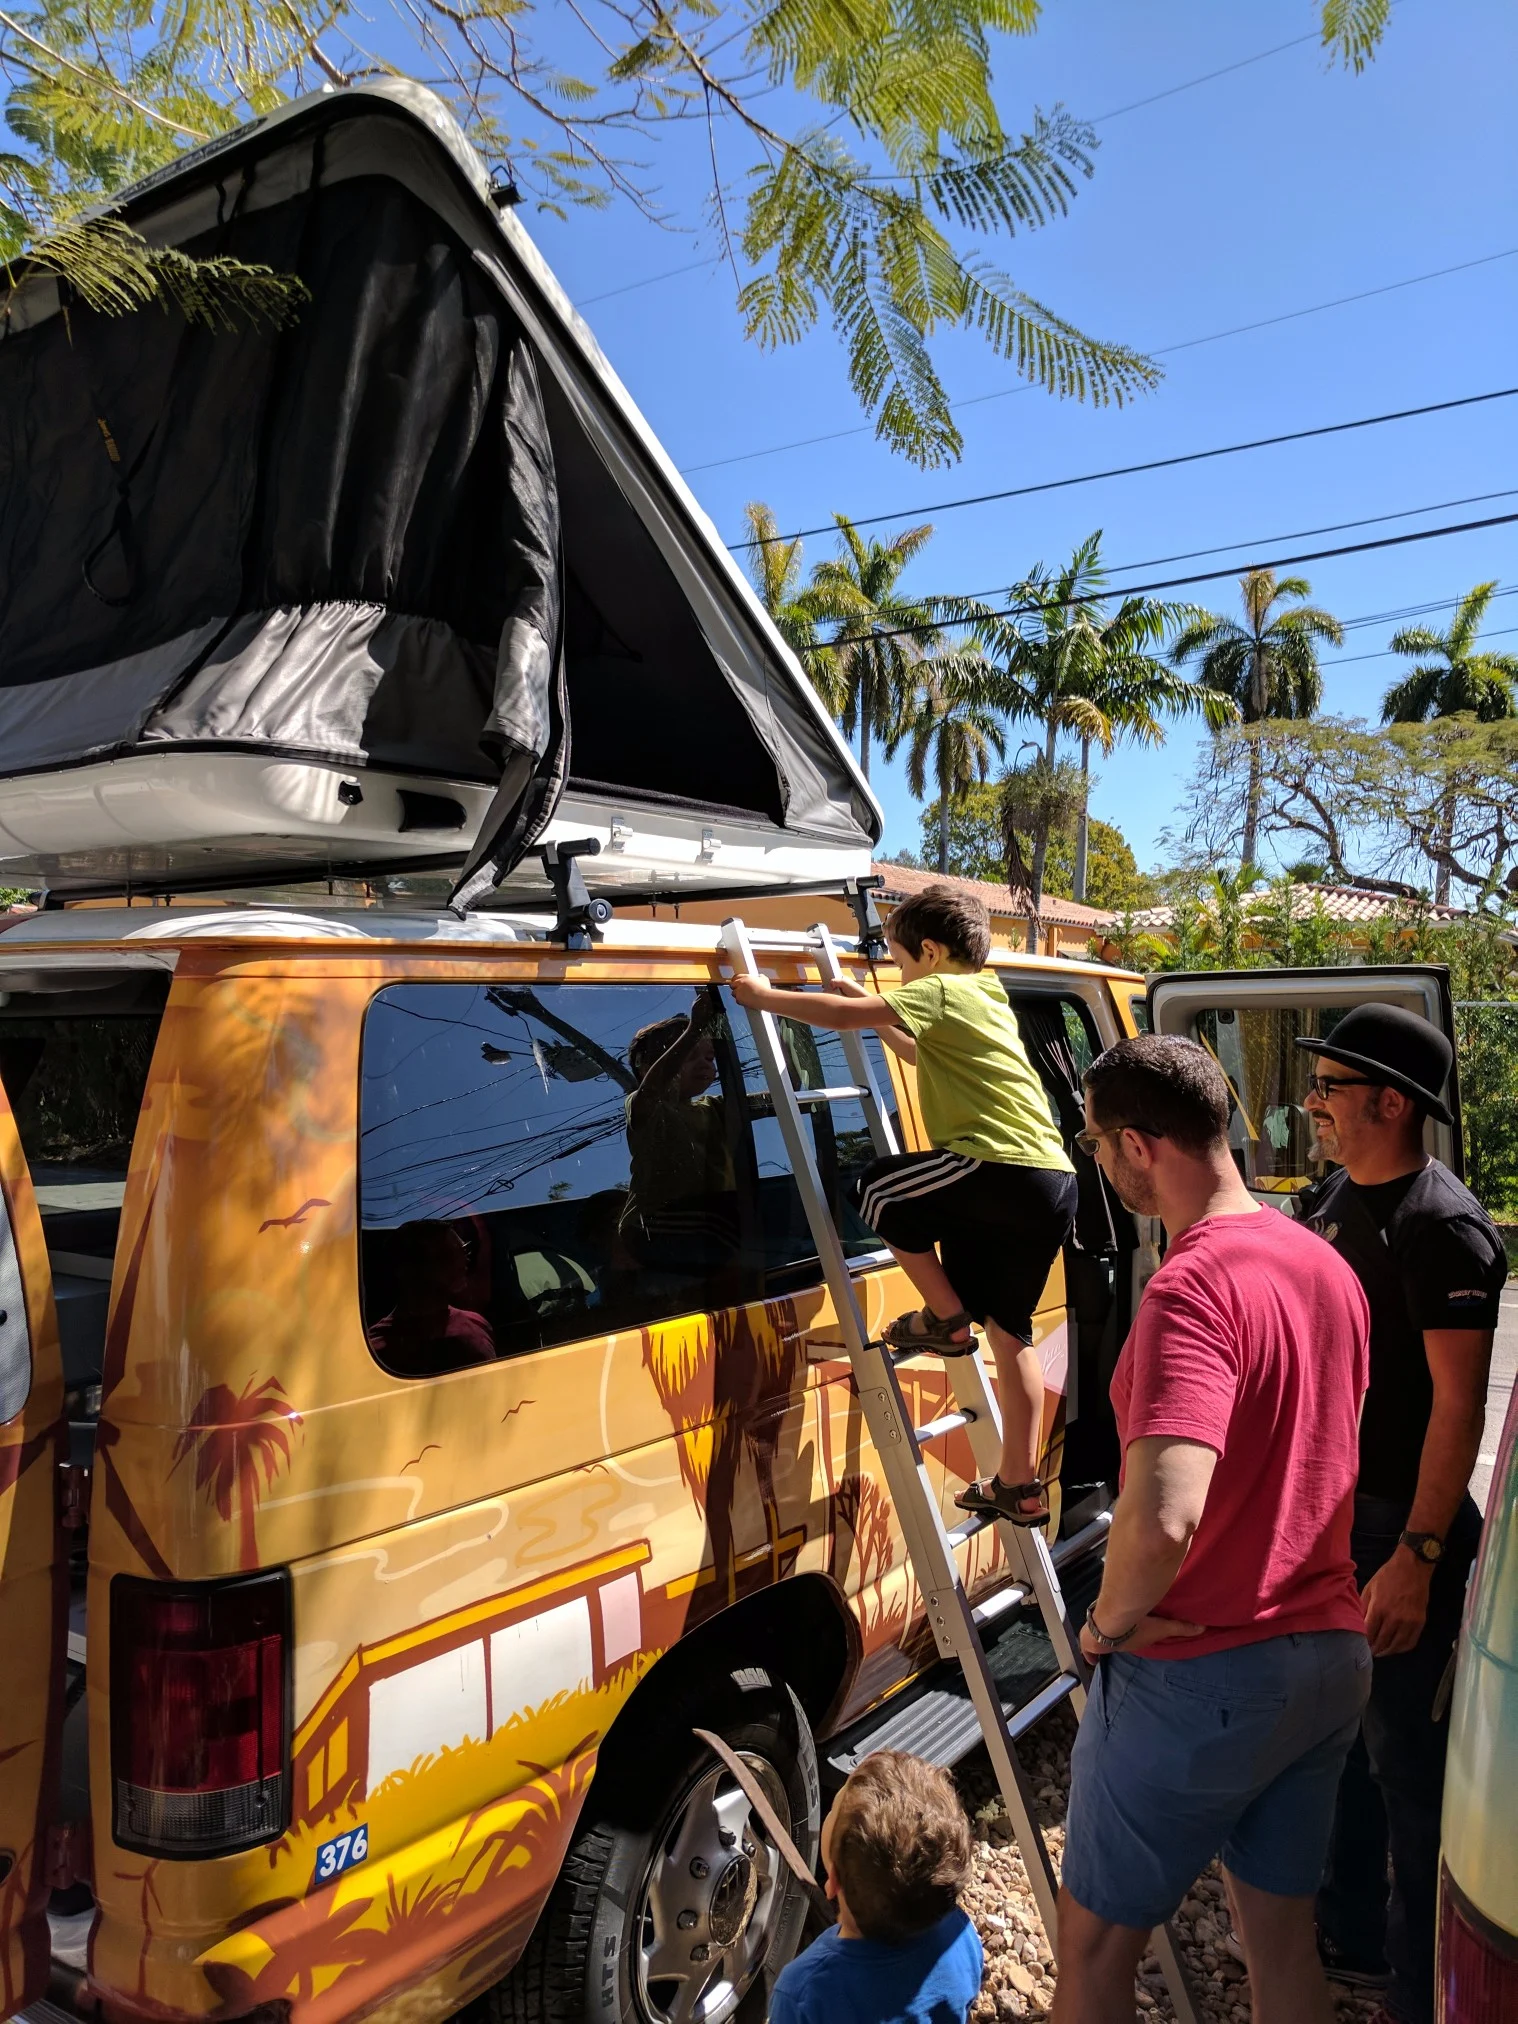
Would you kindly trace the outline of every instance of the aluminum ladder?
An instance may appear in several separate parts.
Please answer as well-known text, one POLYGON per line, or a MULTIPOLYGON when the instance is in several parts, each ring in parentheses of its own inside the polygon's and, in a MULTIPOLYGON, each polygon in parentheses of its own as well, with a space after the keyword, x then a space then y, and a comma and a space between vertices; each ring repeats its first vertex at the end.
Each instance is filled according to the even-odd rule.
MULTIPOLYGON (((852 1084, 799 1090, 791 1079, 777 1019, 766 1011, 748 1012, 759 1061, 850 1362, 864 1418, 883 1470, 939 1655, 962 1670, 1051 1949, 1057 1957, 1057 1881, 1014 1741, 1063 1698, 1082 1710, 1089 1675, 1043 1532, 977 1513, 948 1530, 924 1465, 922 1448, 964 1426, 981 1477, 994 1473, 1000 1454, 1001 1416, 980 1352, 943 1360, 954 1408, 923 1427, 913 1426, 896 1373, 896 1362, 931 1352, 894 1350, 871 1337, 821 1178, 804 1111, 850 1100, 862 1105, 878 1157, 900 1150, 860 1031, 839 1034, 852 1084), (972 1606, 955 1559, 955 1548, 996 1523, 1009 1566, 1019 1578, 979 1614, 982 1621, 1028 1599, 1036 1601, 1060 1671, 1034 1698, 1009 1718, 989 1667, 972 1606)), ((824 987, 846 981, 831 930, 819 922, 799 943, 788 936, 784 954, 816 962, 824 987)), ((1168 1927, 1152 1939, 1179 2024, 1197 2024, 1194 2002, 1168 1927)), ((763 981, 748 928, 732 918, 721 929, 721 946, 736 975, 763 981)))

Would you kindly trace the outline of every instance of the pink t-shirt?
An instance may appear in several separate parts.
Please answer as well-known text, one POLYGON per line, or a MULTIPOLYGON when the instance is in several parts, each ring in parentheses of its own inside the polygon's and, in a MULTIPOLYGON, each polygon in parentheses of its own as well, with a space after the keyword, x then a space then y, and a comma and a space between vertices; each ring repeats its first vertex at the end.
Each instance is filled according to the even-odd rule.
POLYGON ((1131 1440, 1168 1435, 1205 1443, 1218 1454, 1202 1518, 1178 1576, 1155 1613, 1205 1625, 1205 1636, 1152 1646, 1151 1657, 1194 1656, 1292 1632, 1364 1628, 1350 1548, 1359 1410, 1368 1379, 1369 1310, 1356 1275, 1328 1244, 1272 1208, 1254 1214, 1206 1218, 1176 1239, 1147 1288, 1112 1379, 1111 1395, 1125 1457, 1131 1440))

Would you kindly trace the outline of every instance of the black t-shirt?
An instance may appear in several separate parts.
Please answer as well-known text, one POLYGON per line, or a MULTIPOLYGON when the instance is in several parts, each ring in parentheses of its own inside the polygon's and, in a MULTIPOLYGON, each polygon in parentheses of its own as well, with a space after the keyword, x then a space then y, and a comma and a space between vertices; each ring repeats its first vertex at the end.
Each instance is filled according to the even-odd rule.
POLYGON ((1304 1220, 1344 1255, 1362 1282, 1371 1310, 1370 1379, 1360 1430, 1360 1490, 1367 1495, 1411 1503, 1434 1396, 1423 1333, 1430 1329, 1492 1329, 1497 1323, 1500 1290, 1507 1275, 1505 1252, 1497 1230, 1473 1195, 1439 1162, 1385 1184, 1358 1188, 1340 1168, 1303 1196, 1304 1220))
MULTIPOLYGON (((1439 1184, 1433 1199, 1399 1225, 1392 1253, 1404 1287, 1409 1317, 1419 1329, 1496 1329, 1502 1288, 1507 1276, 1506 1254, 1499 1232, 1474 1197, 1444 1167, 1437 1168, 1439 1184)), ((1415 1173, 1370 1186, 1348 1183, 1383 1233, 1420 1175, 1415 1173)))

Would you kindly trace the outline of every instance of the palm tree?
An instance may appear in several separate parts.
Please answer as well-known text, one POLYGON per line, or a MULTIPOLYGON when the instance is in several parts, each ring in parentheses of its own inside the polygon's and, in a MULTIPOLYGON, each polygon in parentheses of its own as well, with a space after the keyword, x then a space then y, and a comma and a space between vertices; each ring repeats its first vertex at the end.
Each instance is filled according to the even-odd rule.
MULTIPOLYGON (((1312 594, 1308 580, 1296 576, 1277 579, 1272 569, 1256 569, 1240 578, 1245 623, 1207 612, 1198 613, 1178 634, 1169 653, 1174 666, 1200 658, 1202 684, 1231 699, 1246 725, 1273 719, 1304 719, 1316 714, 1323 691, 1317 651, 1320 643, 1343 644, 1343 627, 1328 611, 1305 602, 1312 594), (1274 610, 1285 599, 1299 600, 1288 608, 1274 610)), ((1241 867, 1256 863, 1262 784, 1263 754, 1257 742, 1251 746, 1241 867)))
POLYGON ((290 1405, 279 1381, 272 1377, 259 1384, 251 1379, 240 1394, 220 1383, 203 1392, 175 1446, 173 1468, 192 1452, 196 1455, 195 1479, 224 1521, 231 1518, 235 1502, 239 1519, 239 1567, 247 1571, 258 1566, 255 1522, 262 1474, 264 1487, 271 1487, 280 1468, 289 1464, 292 1430, 301 1426, 301 1415, 290 1405))
MULTIPOLYGON (((1133 596, 1109 612, 1099 529, 1079 545, 1066 565, 1054 572, 1039 564, 1008 592, 1011 614, 967 598, 938 600, 939 613, 967 625, 972 642, 991 668, 985 698, 1012 719, 1033 719, 1044 731, 1038 779, 1029 773, 1030 807, 1065 808, 1069 799, 1057 776, 1057 747, 1061 732, 1072 732, 1081 742, 1080 789, 1073 815, 1077 825, 1077 897, 1084 897, 1089 815, 1089 758, 1093 742, 1106 752, 1125 734, 1153 743, 1163 742, 1162 716, 1197 710, 1217 726, 1234 713, 1225 698, 1180 675, 1153 652, 1168 631, 1195 616, 1191 609, 1133 596)), ((1030 947, 1035 943, 1048 846, 1053 830, 1043 821, 1033 835, 1034 856, 1029 879, 1030 947)))
POLYGON ((771 619, 796 656, 831 715, 840 716, 844 707, 835 656, 820 634, 820 601, 813 590, 801 588, 802 548, 800 538, 782 539, 773 510, 766 503, 755 501, 745 505, 745 517, 750 531, 749 566, 754 586, 771 619))
POLYGON ((921 661, 940 644, 941 636, 929 602, 902 596, 896 589, 900 576, 933 535, 930 523, 907 529, 885 541, 863 537, 845 515, 834 514, 842 538, 839 556, 814 567, 810 593, 818 619, 833 622, 836 629, 829 643, 836 664, 842 728, 849 738, 858 732, 861 770, 869 779, 872 738, 897 743, 919 700, 921 661))
MULTIPOLYGON (((937 869, 947 875, 951 810, 973 784, 987 780, 993 754, 998 760, 1005 756, 1004 732, 998 714, 984 699, 987 692, 985 668, 977 655, 945 654, 922 663, 923 695, 916 712, 902 734, 908 739, 907 774, 909 790, 918 801, 926 800, 929 779, 936 785, 939 827, 937 869)), ((894 756, 896 744, 890 745, 887 756, 894 756)))
MULTIPOLYGON (((1389 643, 1391 650, 1421 663, 1386 691, 1382 708, 1383 723, 1418 723, 1468 712, 1484 723, 1518 715, 1514 692, 1518 679, 1518 657, 1509 654, 1473 651, 1481 624, 1497 586, 1495 580, 1477 584, 1460 602, 1446 631, 1441 634, 1420 625, 1396 632, 1389 643)), ((1451 878, 1448 855, 1453 829, 1454 807, 1448 804, 1443 821, 1443 852, 1437 863, 1435 897, 1437 904, 1448 904, 1451 878)))

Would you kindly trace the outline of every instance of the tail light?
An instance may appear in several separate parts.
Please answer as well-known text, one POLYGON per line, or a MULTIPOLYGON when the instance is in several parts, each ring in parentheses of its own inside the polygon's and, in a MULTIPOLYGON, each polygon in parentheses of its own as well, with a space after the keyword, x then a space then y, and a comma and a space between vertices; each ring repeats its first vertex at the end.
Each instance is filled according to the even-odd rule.
POLYGON ((115 1840, 123 1847, 164 1858, 231 1854, 282 1834, 288 1820, 290 1589, 286 1572, 225 1581, 175 1585, 117 1576, 111 1587, 111 1740, 115 1840))
POLYGON ((1438 2024, 1518 2024, 1518 1937, 1501 1929, 1475 1909, 1462 1894, 1445 1867, 1441 1873, 1438 1955, 1438 2024))

